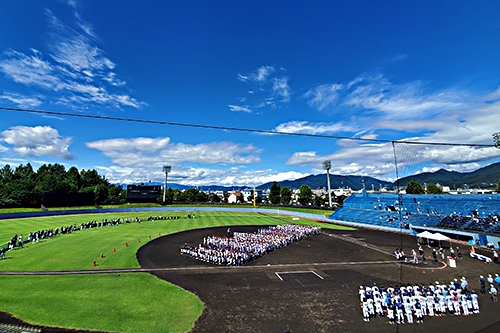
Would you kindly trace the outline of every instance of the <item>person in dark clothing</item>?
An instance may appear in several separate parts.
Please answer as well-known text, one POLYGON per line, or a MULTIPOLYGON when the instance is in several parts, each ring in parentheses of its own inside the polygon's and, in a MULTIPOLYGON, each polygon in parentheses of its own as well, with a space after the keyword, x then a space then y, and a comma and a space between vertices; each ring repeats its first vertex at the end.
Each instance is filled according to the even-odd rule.
POLYGON ((480 290, 481 294, 485 294, 486 293, 485 288, 486 281, 485 281, 483 276, 481 275, 479 280, 480 284, 480 290))
POLYGON ((434 262, 437 262, 438 261, 437 256, 437 252, 434 248, 432 251, 432 255, 434 260, 434 262))

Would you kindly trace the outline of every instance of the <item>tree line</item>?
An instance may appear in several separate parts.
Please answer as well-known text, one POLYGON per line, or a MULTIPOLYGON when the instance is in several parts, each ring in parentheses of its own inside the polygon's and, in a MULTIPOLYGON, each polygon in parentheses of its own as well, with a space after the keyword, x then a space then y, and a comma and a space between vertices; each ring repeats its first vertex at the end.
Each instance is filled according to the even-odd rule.
MULTIPOLYGON (((406 189, 406 193, 409 194, 442 194, 444 193, 442 187, 441 187, 436 184, 429 184, 424 188, 420 182, 416 181, 411 181, 407 184, 406 189)), ((499 181, 496 189, 495 192, 500 193, 500 181, 499 181)))
POLYGON ((95 170, 79 170, 73 166, 67 170, 62 164, 45 164, 41 166, 35 171, 30 163, 24 165, 20 165, 13 169, 7 164, 0 169, 0 206, 9 207, 41 207, 43 193, 94 193, 96 204, 120 204, 125 202, 125 192, 122 187, 111 184, 95 170))

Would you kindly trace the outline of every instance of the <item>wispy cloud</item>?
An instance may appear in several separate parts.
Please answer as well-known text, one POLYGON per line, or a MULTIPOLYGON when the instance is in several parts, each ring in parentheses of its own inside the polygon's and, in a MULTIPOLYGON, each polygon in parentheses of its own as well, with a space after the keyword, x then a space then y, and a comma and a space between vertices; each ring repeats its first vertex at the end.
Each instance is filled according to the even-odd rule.
POLYGON ((421 81, 416 81, 401 83, 394 83, 381 74, 364 74, 347 83, 336 83, 320 85, 309 90, 304 96, 308 101, 309 106, 320 111, 327 110, 343 112, 347 110, 354 114, 376 116, 391 119, 413 119, 425 117, 443 112, 457 109, 463 105, 464 92, 452 89, 429 92, 421 81))
MULTIPOLYGON (((491 134, 498 130, 498 114, 500 114, 500 101, 495 103, 478 103, 474 101, 469 108, 461 112, 454 112, 454 115, 432 117, 427 120, 418 120, 408 119, 391 121, 387 120, 373 122, 373 126, 378 130, 414 131, 418 136, 411 137, 407 136, 401 137, 399 141, 408 141, 420 143, 416 144, 397 143, 395 147, 398 163, 400 177, 431 170, 445 169, 463 172, 472 170, 496 161, 500 158, 500 150, 493 147, 477 147, 466 144, 493 144, 491 134), (451 143, 464 142, 461 146, 429 145, 425 142, 437 142, 451 143)), ((336 148, 330 148, 334 152, 297 151, 288 158, 287 164, 304 167, 308 166, 320 172, 321 161, 328 159, 332 161, 332 173, 376 176, 387 179, 395 179, 394 148, 391 143, 367 143, 350 140, 338 140, 336 148)), ((377 133, 362 134, 364 139, 378 139, 377 133)), ((301 124, 296 125, 292 123, 291 128, 297 127, 297 131, 301 129, 301 124)), ((487 100, 487 95, 482 100, 487 100)))
POLYGON ((4 95, 0 95, 0 99, 7 100, 15 104, 20 107, 26 108, 31 107, 36 107, 42 104, 42 96, 25 96, 21 94, 5 92, 2 94, 4 95))
POLYGON ((100 105, 118 108, 125 107, 139 108, 147 104, 131 96, 124 88, 127 83, 120 79, 115 71, 116 66, 98 45, 98 41, 90 23, 83 21, 77 11, 77 1, 66 1, 74 11, 75 21, 69 24, 62 21, 51 11, 47 9, 45 12, 49 28, 49 37, 47 47, 49 51, 47 56, 38 50, 32 48, 30 53, 25 53, 14 50, 6 50, 0 58, 0 71, 13 81, 39 90, 44 93, 57 92, 50 102, 54 102, 72 107, 80 107, 84 105, 100 105))
POLYGON ((304 121, 291 121, 279 125, 273 130, 278 132, 293 133, 318 134, 329 134, 344 133, 348 132, 351 133, 360 130, 345 124, 341 122, 331 123, 316 123, 304 121))
POLYGON ((68 151, 73 138, 68 137, 61 137, 57 130, 49 126, 36 126, 32 127, 26 126, 14 126, 0 133, 3 138, 1 140, 8 144, 13 146, 13 150, 18 154, 22 156, 36 157, 45 156, 61 159, 68 160, 74 159, 76 157, 68 151))
POLYGON ((253 110, 267 107, 274 108, 280 107, 289 103, 291 99, 291 90, 288 77, 284 75, 285 69, 283 68, 276 69, 274 66, 264 65, 247 74, 237 74, 237 79, 249 85, 247 89, 247 97, 243 97, 237 98, 240 100, 239 105, 232 104, 228 105, 231 111, 237 111, 252 112, 253 110))
POLYGON ((307 92, 305 96, 308 100, 308 105, 312 108, 316 109, 320 111, 324 109, 329 106, 336 105, 338 101, 339 97, 339 92, 345 87, 341 84, 324 84, 315 87, 307 92))
POLYGON ((237 74, 238 80, 245 82, 264 83, 268 80, 271 75, 275 72, 275 68, 272 66, 265 65, 258 68, 255 71, 248 74, 237 74))
POLYGON ((235 105, 228 105, 231 111, 238 112, 244 112, 248 113, 252 112, 252 111, 249 106, 244 106, 246 105, 241 106, 235 105))

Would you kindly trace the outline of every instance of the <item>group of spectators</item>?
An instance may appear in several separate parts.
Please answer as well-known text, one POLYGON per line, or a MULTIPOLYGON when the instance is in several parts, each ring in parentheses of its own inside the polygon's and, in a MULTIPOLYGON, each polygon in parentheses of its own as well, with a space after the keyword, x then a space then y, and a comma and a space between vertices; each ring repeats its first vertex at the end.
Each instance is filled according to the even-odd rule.
POLYGON ((457 229, 461 229, 473 231, 483 231, 492 227, 498 225, 499 219, 499 215, 489 214, 486 216, 480 217, 477 211, 472 211, 470 216, 465 216, 461 214, 451 214, 442 218, 439 222, 437 226, 447 228, 457 229))
POLYGON ((500 278, 499 274, 495 274, 495 278, 493 278, 492 274, 488 274, 488 276, 486 280, 485 280, 483 275, 481 275, 479 280, 480 286, 480 290, 481 294, 486 294, 486 282, 488 282, 488 294, 490 295, 493 302, 498 302, 498 290, 500 287, 500 278))
MULTIPOLYGON (((0 244, 0 259, 5 259, 7 252, 15 248, 21 248, 28 243, 37 243, 42 240, 53 238, 61 234, 69 234, 80 230, 105 227, 108 226, 114 226, 127 223, 140 223, 143 221, 138 217, 126 217, 128 218, 102 219, 101 221, 95 220, 82 223, 78 226, 76 223, 72 225, 63 226, 55 228, 38 230, 30 232, 26 238, 21 235, 15 234, 6 245, 2 246, 0 244)), ((155 217, 151 216, 146 220, 151 221, 167 219, 167 217, 161 216, 155 217)), ((177 216, 170 217, 168 218, 175 219, 181 218, 177 216)))
POLYGON ((470 291, 467 280, 463 276, 460 282, 456 278, 448 284, 438 282, 426 284, 397 284, 393 286, 389 283, 388 287, 374 285, 360 286, 359 293, 360 304, 364 321, 368 321, 375 317, 386 317, 390 324, 423 323, 424 317, 427 316, 462 315, 466 316, 480 313, 478 296, 474 290, 470 291))
POLYGON ((258 229, 257 233, 247 233, 233 232, 232 238, 228 228, 228 235, 217 235, 205 237, 202 244, 193 246, 185 243, 181 248, 181 253, 188 255, 198 260, 214 264, 231 266, 242 265, 275 250, 307 237, 321 233, 321 228, 317 227, 288 224, 258 229))

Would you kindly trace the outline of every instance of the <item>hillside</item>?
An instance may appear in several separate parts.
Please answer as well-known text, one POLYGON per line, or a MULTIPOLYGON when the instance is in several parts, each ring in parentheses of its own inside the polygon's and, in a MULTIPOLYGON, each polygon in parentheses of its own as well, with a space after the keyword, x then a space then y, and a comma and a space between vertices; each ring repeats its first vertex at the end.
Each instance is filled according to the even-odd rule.
MULTIPOLYGON (((405 186, 410 180, 415 180, 423 184, 439 183, 440 185, 455 188, 468 186, 470 188, 495 188, 500 178, 500 162, 486 166, 472 172, 463 173, 455 171, 449 171, 442 169, 435 172, 422 173, 417 175, 406 177, 400 179, 400 186, 405 186)), ((396 186, 396 182, 392 183, 377 179, 372 177, 347 175, 349 176, 334 175, 330 175, 331 188, 343 188, 348 187, 354 190, 360 190, 363 186, 363 181, 367 189, 379 189, 381 187, 392 188, 396 186)), ((327 186, 326 174, 320 174, 318 175, 312 175, 291 181, 286 181, 278 182, 279 185, 288 187, 292 189, 297 189, 303 184, 308 185, 311 189, 326 188, 327 186)), ((270 182, 261 185, 256 188, 260 189, 267 189, 274 183, 270 182)))
POLYGON ((423 173, 416 175, 405 177, 400 179, 400 186, 405 186, 409 181, 414 180, 424 184, 438 183, 443 186, 448 186, 451 188, 465 187, 474 188, 491 188, 496 186, 500 178, 500 163, 495 163, 471 172, 462 173, 454 171, 449 171, 442 169, 432 173, 423 173))

